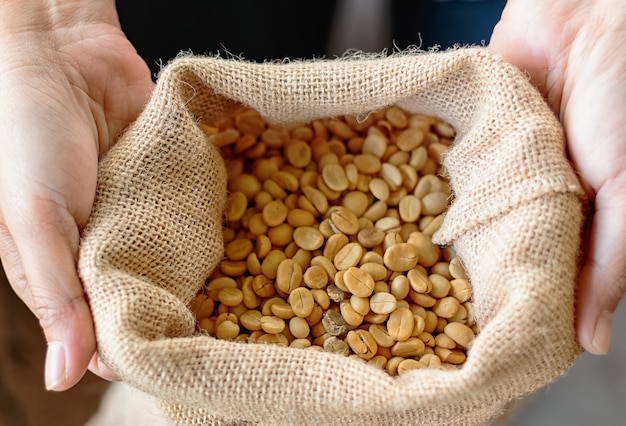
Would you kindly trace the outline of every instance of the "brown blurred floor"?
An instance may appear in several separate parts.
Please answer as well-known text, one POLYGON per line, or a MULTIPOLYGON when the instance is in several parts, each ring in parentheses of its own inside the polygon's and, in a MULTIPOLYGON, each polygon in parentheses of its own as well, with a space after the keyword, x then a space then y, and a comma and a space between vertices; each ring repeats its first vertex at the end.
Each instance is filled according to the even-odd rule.
POLYGON ((0 270, 0 425, 5 426, 82 426, 97 408, 102 393, 106 387, 107 383, 88 372, 78 385, 63 393, 49 392, 45 390, 43 378, 44 377, 45 341, 38 323, 31 313, 12 291, 1 268, 0 270))

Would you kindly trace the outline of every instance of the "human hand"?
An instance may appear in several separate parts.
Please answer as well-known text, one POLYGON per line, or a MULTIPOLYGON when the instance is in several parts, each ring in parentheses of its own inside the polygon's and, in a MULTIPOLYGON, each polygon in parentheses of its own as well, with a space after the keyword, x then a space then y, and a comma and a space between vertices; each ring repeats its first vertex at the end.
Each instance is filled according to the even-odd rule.
POLYGON ((493 32, 489 48, 519 68, 526 71, 544 95, 564 127, 570 158, 593 205, 583 249, 583 262, 577 289, 577 332, 579 340, 587 351, 597 354, 607 353, 611 339, 613 314, 626 289, 626 3, 607 0, 563 0, 547 2, 542 0, 509 0, 500 20, 493 32))
POLYGON ((103 378, 112 378, 111 372, 95 357, 96 345, 91 315, 77 272, 79 234, 88 219, 95 194, 98 157, 108 149, 118 135, 140 112, 153 85, 147 65, 137 54, 120 29, 114 0, 93 0, 87 3, 74 0, 60 2, 49 0, 8 0, 0 3, 0 257, 11 286, 38 318, 48 343, 45 380, 48 390, 66 390, 78 382, 88 367, 103 378))

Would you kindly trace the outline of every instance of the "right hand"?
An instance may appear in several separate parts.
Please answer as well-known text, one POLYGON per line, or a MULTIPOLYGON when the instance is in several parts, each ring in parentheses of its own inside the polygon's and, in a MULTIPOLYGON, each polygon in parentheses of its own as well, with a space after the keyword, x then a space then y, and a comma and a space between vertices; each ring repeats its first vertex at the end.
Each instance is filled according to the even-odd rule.
POLYGON ((48 343, 46 366, 46 387, 51 390, 66 390, 78 382, 89 366, 93 372, 105 378, 113 378, 109 370, 97 361, 95 336, 90 312, 77 271, 79 235, 91 212, 96 186, 98 159, 114 142, 119 133, 141 112, 153 86, 148 67, 121 31, 113 0, 103 0, 54 2, 50 0, 5 0, 0 5, 0 257, 11 286, 39 320, 48 343))

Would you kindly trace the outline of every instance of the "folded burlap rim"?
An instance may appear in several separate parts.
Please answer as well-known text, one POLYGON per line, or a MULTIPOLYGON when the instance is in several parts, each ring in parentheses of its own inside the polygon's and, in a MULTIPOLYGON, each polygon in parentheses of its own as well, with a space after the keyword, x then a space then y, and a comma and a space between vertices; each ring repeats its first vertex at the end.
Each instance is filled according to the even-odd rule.
POLYGON ((161 71, 155 89, 142 114, 100 161, 97 193, 91 218, 82 236, 78 268, 92 309, 100 357, 126 382, 160 399, 166 416, 175 424, 251 423, 266 424, 409 424, 474 425, 490 423, 510 401, 523 397, 564 373, 581 351, 574 334, 574 293, 582 219, 583 191, 566 157, 562 127, 526 76, 483 47, 470 47, 438 52, 406 52, 385 57, 360 55, 340 59, 257 64, 239 60, 193 56, 179 57, 161 71), (223 256, 222 218, 226 197, 226 169, 219 154, 196 124, 220 117, 242 104, 254 108, 270 123, 292 124, 345 114, 363 115, 391 105, 439 117, 453 125, 458 133, 443 162, 455 197, 434 240, 440 244, 451 244, 464 262, 474 289, 473 299, 480 331, 461 370, 421 369, 395 379, 358 361, 323 352, 221 341, 198 333, 188 304, 223 256))

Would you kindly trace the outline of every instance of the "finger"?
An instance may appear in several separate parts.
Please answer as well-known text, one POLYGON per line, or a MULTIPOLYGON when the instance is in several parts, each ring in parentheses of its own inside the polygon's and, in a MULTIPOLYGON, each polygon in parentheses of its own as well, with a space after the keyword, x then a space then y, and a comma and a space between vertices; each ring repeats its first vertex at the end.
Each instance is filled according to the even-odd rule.
POLYGON ((118 381, 120 380, 116 373, 103 363, 98 354, 94 354, 91 361, 89 366, 89 370, 96 375, 106 380, 111 381, 118 381))
POLYGON ((78 229, 71 216, 53 203, 39 203, 21 211, 29 212, 21 216, 16 214, 4 215, 7 223, 0 239, 0 251, 8 278, 14 290, 38 318, 48 343, 45 370, 45 385, 50 390, 61 391, 70 388, 82 378, 95 351, 95 340, 90 311, 77 273, 76 264, 78 241, 78 229))
POLYGON ((604 354, 609 350, 613 326, 613 314, 626 290, 626 210, 626 178, 609 182, 598 191, 595 201, 596 209, 593 215, 590 233, 590 242, 585 262, 580 272, 577 299, 577 329, 580 342, 587 351, 596 354, 604 354))

